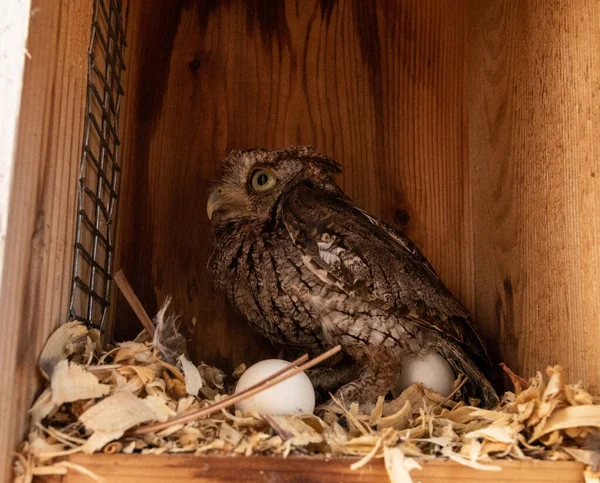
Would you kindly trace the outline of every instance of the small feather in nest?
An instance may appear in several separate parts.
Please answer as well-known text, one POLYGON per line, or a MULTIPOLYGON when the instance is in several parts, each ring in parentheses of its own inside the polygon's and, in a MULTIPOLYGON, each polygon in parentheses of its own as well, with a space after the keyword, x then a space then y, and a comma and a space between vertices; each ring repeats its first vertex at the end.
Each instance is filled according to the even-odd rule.
POLYGON ((163 305, 156 316, 154 321, 156 328, 153 340, 153 346, 162 354, 163 360, 170 364, 174 365, 179 357, 186 352, 186 342, 184 337, 179 331, 178 316, 167 316, 166 313, 171 301, 171 297, 167 297, 163 305))
POLYGON ((92 399, 101 397, 109 393, 111 389, 109 385, 101 384, 96 376, 85 370, 82 366, 64 359, 57 364, 53 372, 51 380, 52 396, 52 401, 55 405, 59 405, 65 402, 71 402, 86 399, 92 399))

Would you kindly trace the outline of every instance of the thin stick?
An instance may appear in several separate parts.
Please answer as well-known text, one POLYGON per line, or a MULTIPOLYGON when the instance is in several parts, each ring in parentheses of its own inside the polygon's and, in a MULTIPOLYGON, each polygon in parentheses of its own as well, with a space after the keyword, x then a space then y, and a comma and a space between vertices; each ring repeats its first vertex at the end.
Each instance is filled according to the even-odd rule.
POLYGON ((208 415, 237 403, 286 380, 291 377, 316 365, 334 355, 341 350, 341 346, 338 345, 310 361, 285 373, 275 377, 272 376, 260 382, 255 388, 243 393, 237 394, 210 406, 173 419, 162 423, 152 424, 140 427, 131 431, 129 435, 141 435, 150 433, 160 431, 176 424, 183 424, 208 415))
POLYGON ((144 309, 140 301, 134 292, 131 286, 127 280, 122 270, 120 270, 114 275, 113 279, 143 326, 152 337, 154 336, 155 328, 150 318, 144 309))
POLYGON ((463 378, 459 383, 453 390, 442 402, 438 404, 435 408, 436 409, 443 406, 443 405, 454 397, 458 392, 466 383, 469 379, 466 375, 463 375, 463 378))

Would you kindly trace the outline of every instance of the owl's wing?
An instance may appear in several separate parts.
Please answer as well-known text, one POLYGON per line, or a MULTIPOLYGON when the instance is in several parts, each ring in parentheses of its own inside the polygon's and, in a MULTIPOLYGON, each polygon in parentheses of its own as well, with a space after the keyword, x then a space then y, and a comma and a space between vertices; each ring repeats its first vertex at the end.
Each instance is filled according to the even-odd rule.
POLYGON ((433 268, 419 250, 404 234, 383 223, 357 207, 345 195, 301 184, 291 190, 281 205, 280 216, 285 228, 302 255, 303 262, 325 282, 338 289, 361 298, 401 317, 408 318, 423 328, 435 331, 445 338, 451 338, 488 366, 489 358, 481 341, 471 326, 469 313, 451 293, 439 278, 433 268))

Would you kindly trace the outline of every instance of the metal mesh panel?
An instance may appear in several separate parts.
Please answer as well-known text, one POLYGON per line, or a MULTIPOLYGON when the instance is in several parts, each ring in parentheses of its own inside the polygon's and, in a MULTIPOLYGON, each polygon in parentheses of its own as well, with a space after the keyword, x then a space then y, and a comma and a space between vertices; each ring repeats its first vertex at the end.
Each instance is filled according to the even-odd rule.
POLYGON ((120 180, 118 123, 120 100, 123 93, 122 77, 125 69, 123 54, 126 43, 121 16, 121 0, 94 0, 91 38, 88 60, 87 99, 83 146, 79 182, 74 269, 70 306, 70 317, 95 327, 102 327, 109 303, 114 249, 115 212, 120 180))

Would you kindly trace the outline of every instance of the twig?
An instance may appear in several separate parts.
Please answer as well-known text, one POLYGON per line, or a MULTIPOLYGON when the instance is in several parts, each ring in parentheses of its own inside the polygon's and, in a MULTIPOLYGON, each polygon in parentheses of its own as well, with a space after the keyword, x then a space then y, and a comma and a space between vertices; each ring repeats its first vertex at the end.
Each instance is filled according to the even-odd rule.
POLYGON ((155 328, 150 318, 144 309, 140 301, 134 292, 131 286, 127 280, 122 270, 119 270, 114 276, 113 278, 116 284, 122 293, 137 317, 150 336, 154 337, 155 328))
POLYGON ((447 402, 453 398, 458 392, 466 383, 469 379, 466 375, 463 375, 463 379, 460 382, 446 398, 433 409, 436 409, 440 407, 441 407, 447 402))
MULTIPOLYGON (((287 371, 281 371, 269 377, 243 392, 231 396, 219 402, 207 407, 187 414, 162 423, 152 424, 140 427, 129 432, 130 435, 141 435, 163 430, 173 425, 186 423, 228 407, 238 402, 246 399, 275 385, 281 383, 289 378, 314 366, 334 355, 341 350, 341 346, 338 345, 310 361, 292 369, 288 369, 292 364, 286 367, 287 371)), ((303 358, 308 356, 304 356, 293 362, 295 363, 303 358)))

